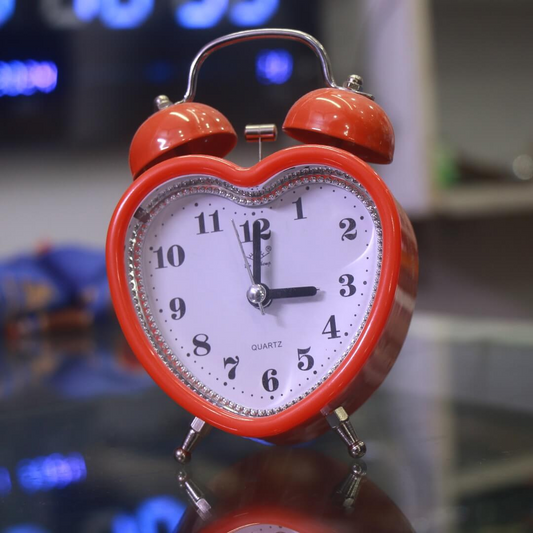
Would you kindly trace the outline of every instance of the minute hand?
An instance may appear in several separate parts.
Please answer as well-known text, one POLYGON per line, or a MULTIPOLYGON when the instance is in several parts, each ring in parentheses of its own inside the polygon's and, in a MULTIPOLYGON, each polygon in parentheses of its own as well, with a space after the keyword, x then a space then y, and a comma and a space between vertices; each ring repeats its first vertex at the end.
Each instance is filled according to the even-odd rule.
POLYGON ((269 296, 271 299, 290 298, 301 297, 316 296, 318 289, 313 286, 304 286, 302 287, 297 287, 274 289, 270 289, 269 296))

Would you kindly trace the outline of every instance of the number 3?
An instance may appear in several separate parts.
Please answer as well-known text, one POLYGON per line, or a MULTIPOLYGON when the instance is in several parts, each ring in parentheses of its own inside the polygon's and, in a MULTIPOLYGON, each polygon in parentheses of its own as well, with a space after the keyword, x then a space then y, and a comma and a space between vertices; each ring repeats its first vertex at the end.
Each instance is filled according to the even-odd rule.
POLYGON ((353 284, 354 280, 354 276, 348 274, 344 274, 339 277, 339 282, 343 286, 348 288, 346 289, 341 289, 339 294, 343 297, 349 297, 355 294, 357 288, 353 284))

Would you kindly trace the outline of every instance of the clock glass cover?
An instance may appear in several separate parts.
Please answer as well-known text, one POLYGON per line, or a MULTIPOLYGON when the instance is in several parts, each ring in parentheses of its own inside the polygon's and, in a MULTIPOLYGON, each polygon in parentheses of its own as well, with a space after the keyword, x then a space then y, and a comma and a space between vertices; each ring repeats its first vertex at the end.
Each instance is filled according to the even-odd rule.
POLYGON ((170 371, 201 397, 223 409, 250 417, 263 417, 280 412, 297 403, 326 381, 353 347, 366 323, 380 278, 382 241, 381 223, 373 201, 355 177, 331 167, 302 165, 277 174, 260 186, 249 189, 239 188, 212 176, 188 175, 166 181, 145 198, 129 224, 125 250, 131 297, 144 330, 158 355, 170 371), (243 257, 243 251, 251 270, 254 263, 268 292, 261 309, 247 298, 251 283, 243 257))

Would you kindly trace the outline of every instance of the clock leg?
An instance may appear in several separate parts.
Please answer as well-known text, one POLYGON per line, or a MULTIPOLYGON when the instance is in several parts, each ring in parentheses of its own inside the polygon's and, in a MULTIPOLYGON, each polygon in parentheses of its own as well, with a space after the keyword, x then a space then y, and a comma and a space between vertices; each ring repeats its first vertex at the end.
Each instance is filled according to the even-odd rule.
POLYGON ((174 453, 174 456, 177 461, 184 464, 190 461, 192 452, 198 443, 204 436, 208 434, 211 428, 209 425, 199 418, 195 417, 191 424, 190 429, 181 447, 176 449, 174 453))
POLYGON ((177 479, 181 489, 184 491, 188 499, 192 504, 203 521, 210 519, 211 515, 211 506, 200 489, 189 476, 186 472, 180 471, 178 474, 177 479))
POLYGON ((349 419, 348 415, 343 407, 339 407, 326 416, 326 418, 332 429, 334 429, 348 447, 348 451, 353 458, 359 458, 364 456, 366 452, 366 446, 364 442, 359 439, 349 419))
POLYGON ((364 461, 361 460, 356 462, 351 466, 349 474, 336 491, 335 495, 340 499, 340 505, 347 510, 352 509, 355 505, 361 486, 362 482, 366 475, 367 469, 364 461))

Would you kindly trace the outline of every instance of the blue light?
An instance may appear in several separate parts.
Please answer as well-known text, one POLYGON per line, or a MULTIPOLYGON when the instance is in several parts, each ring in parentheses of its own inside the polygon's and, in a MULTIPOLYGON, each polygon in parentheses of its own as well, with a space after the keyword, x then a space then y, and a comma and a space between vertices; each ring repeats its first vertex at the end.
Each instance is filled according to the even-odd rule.
POLYGON ((21 524, 14 526, 10 527, 5 530, 4 529, 4 533, 48 533, 48 530, 43 528, 40 526, 32 524, 21 524))
POLYGON ((258 438, 254 438, 246 437, 245 438, 251 441, 253 441, 266 446, 272 446, 270 447, 276 446, 275 444, 258 438))
POLYGON ((127 514, 117 514, 113 519, 111 526, 111 533, 140 533, 139 529, 138 529, 136 520, 131 516, 127 514))
POLYGON ((279 7, 279 0, 246 0, 237 3, 231 7, 229 15, 231 22, 238 26, 247 27, 259 26, 265 24, 277 11, 279 7))
POLYGON ((173 71, 172 65, 166 61, 161 60, 150 63, 146 66, 144 70, 146 78, 151 82, 156 84, 160 84, 167 81, 172 77, 173 71))
POLYGON ((0 468, 0 496, 4 496, 10 493, 12 487, 10 475, 7 469, 5 468, 0 468))
POLYGON ((20 462, 17 467, 17 475, 19 483, 25 492, 31 493, 39 491, 45 491, 64 488, 71 484, 80 482, 86 479, 87 474, 85 461, 82 455, 78 453, 73 453, 63 457, 61 454, 54 454, 47 456, 24 460, 20 462))
POLYGON ((16 3, 15 0, 0 0, 0 26, 9 20, 12 16, 14 12, 16 3))
POLYGON ((100 17, 104 25, 112 29, 129 29, 139 27, 149 16, 153 12, 154 4, 154 0, 129 0, 126 2, 119 0, 100 0, 100 17))
POLYGON ((293 59, 291 54, 285 50, 279 49, 277 50, 264 50, 259 53, 256 60, 256 75, 259 82, 265 85, 276 84, 282 84, 288 81, 292 75, 293 67, 293 59))
POLYGON ((214 27, 220 21, 229 5, 229 0, 204 0, 196 1, 190 0, 176 8, 175 15, 176 20, 179 25, 185 28, 192 29, 204 29, 214 27))
POLYGON ((160 526, 163 525, 167 527, 169 532, 174 530, 185 511, 185 505, 170 496, 158 496, 146 500, 139 508, 137 512, 139 531, 146 533, 156 533, 160 530, 160 526))
POLYGON ((134 517, 128 514, 122 513, 115 515, 112 522, 112 533, 157 533, 162 530, 170 532, 175 530, 176 526, 182 518, 186 508, 185 504, 170 496, 157 496, 145 500, 140 504, 134 517))
POLYGON ((20 61, 0 62, 0 97, 5 96, 19 96, 24 95, 28 96, 37 92, 48 93, 52 91, 56 88, 58 71, 56 65, 52 62, 38 62, 30 60, 26 61, 20 61))
POLYGON ((89 22, 95 18, 98 14, 100 9, 100 0, 73 0, 73 10, 79 20, 85 22, 89 22))

